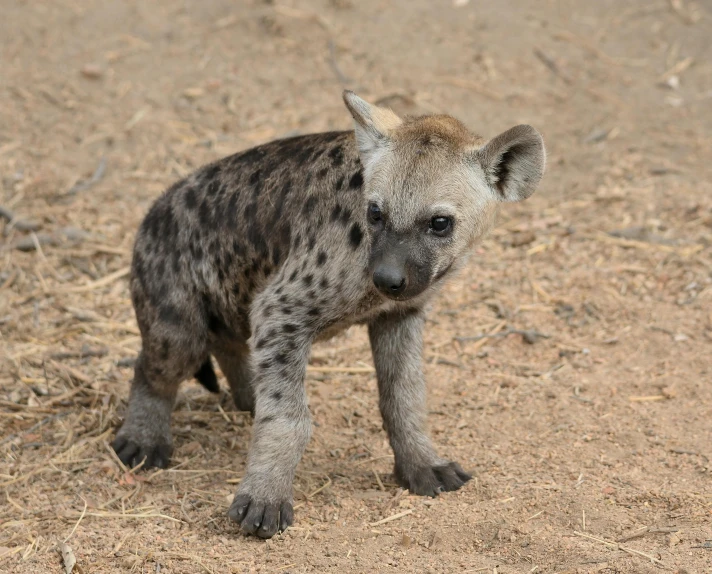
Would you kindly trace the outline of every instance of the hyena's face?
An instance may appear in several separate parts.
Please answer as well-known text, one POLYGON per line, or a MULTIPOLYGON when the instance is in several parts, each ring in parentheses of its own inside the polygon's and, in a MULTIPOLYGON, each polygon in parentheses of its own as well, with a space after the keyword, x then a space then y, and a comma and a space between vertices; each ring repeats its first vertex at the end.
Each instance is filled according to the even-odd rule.
POLYGON ((406 300, 420 295, 464 262, 473 245, 492 227, 498 206, 503 201, 521 201, 533 193, 543 174, 546 160, 542 137, 531 126, 517 126, 487 142, 471 134, 460 122, 449 116, 428 116, 403 120, 388 110, 372 106, 348 91, 344 99, 355 120, 357 141, 362 159, 367 203, 364 207, 370 227, 371 248, 369 269, 375 286, 386 297, 397 300, 406 300))

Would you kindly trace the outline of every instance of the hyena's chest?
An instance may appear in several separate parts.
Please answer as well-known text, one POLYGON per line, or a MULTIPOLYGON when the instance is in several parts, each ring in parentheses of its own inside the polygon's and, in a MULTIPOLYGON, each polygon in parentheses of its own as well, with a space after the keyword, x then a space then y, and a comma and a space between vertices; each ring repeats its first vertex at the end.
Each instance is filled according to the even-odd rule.
POLYGON ((372 319, 382 313, 390 311, 396 307, 397 303, 385 299, 374 293, 364 297, 350 305, 341 306, 339 310, 341 316, 326 326, 317 334, 316 341, 325 341, 339 334, 353 325, 360 325, 369 323, 372 319))

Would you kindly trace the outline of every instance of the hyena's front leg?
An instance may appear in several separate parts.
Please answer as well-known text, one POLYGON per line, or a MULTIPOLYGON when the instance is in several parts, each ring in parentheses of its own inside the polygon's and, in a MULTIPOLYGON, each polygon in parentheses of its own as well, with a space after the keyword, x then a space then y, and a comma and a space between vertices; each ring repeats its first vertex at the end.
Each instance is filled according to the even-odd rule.
POLYGON ((378 380, 380 408, 395 458, 395 475, 400 484, 415 494, 435 496, 441 492, 457 490, 472 477, 457 464, 438 457, 425 430, 425 383, 422 371, 422 333, 424 318, 420 312, 414 311, 405 314, 399 313, 381 315, 369 324, 369 333, 378 380))
POLYGON ((255 416, 246 472, 228 513, 229 517, 240 524, 243 530, 263 538, 270 538, 278 531, 284 531, 293 522, 293 498, 292 485, 296 467, 311 436, 311 418, 308 408, 304 379, 312 338, 309 330, 293 322, 264 317, 264 300, 256 302, 253 308, 253 336, 251 341, 254 369, 255 416))

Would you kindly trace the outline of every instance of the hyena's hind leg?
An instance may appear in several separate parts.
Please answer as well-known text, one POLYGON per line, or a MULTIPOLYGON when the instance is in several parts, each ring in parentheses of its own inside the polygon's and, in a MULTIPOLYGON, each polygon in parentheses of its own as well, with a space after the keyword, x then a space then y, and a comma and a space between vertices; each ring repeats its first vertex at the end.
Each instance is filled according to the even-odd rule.
POLYGON ((254 414, 253 372, 250 362, 250 349, 246 342, 238 339, 224 339, 209 349, 218 363, 229 384, 235 406, 240 411, 248 411, 254 414))
POLYGON ((144 461, 144 468, 156 467, 165 468, 168 464, 172 451, 172 439, 170 427, 170 420, 178 389, 181 382, 194 376, 208 357, 205 326, 182 318, 201 316, 188 309, 180 309, 164 303, 154 314, 153 309, 137 308, 137 315, 142 334, 142 349, 135 366, 135 372, 124 422, 112 445, 120 460, 128 466, 135 466, 144 461))

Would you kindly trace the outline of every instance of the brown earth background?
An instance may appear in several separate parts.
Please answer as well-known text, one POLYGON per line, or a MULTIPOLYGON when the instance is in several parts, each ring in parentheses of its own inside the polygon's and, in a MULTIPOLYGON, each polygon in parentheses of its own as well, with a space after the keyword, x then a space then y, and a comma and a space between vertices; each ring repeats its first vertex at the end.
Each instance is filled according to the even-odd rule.
POLYGON ((195 1, 5 0, 0 3, 0 333, 0 571, 23 573, 63 572, 72 551, 76 572, 209 573, 275 572, 584 573, 712 572, 712 5, 709 1, 454 0, 217 0, 195 1), (358 327, 314 349, 307 381, 315 430, 295 481, 295 527, 267 542, 242 536, 225 514, 244 467, 251 422, 224 393, 218 400, 193 382, 183 385, 174 420, 176 450, 170 470, 127 473, 107 448, 122 415, 140 342, 126 285, 134 232, 148 207, 166 186, 203 163, 274 138, 351 126, 340 96, 344 86, 403 113, 449 112, 488 138, 519 122, 532 123, 544 134, 549 152, 548 173, 534 198, 503 210, 498 227, 432 308, 425 352, 431 432, 442 455, 460 462, 476 476, 460 491, 428 500, 398 490, 391 476, 392 458, 377 408, 376 384, 365 331, 358 327))

